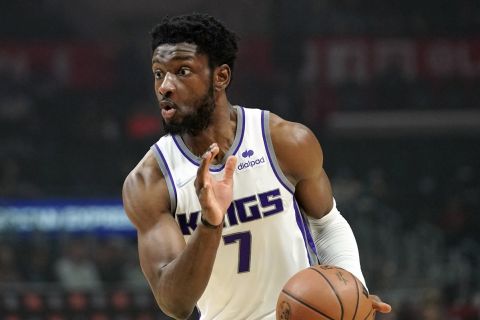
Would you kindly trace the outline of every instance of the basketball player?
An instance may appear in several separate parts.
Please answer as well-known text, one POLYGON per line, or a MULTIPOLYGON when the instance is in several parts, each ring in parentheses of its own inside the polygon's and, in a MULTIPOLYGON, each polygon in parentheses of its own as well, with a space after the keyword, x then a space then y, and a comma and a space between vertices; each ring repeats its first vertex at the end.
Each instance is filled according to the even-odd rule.
MULTIPOLYGON (((123 191, 124 206, 128 216, 137 229, 140 264, 159 306, 167 315, 180 319, 187 319, 197 305, 202 319, 274 319, 277 298, 285 282, 296 272, 318 262, 344 267, 365 283, 360 267, 357 245, 351 229, 336 208, 328 178, 322 167, 323 157, 321 147, 312 132, 303 125, 287 121, 267 111, 233 105, 227 100, 226 90, 231 80, 237 49, 236 36, 217 20, 207 15, 193 14, 164 19, 152 32, 154 88, 160 107, 166 133, 148 152, 126 179, 123 191)), ((389 312, 390 306, 371 295, 376 311, 389 312)))

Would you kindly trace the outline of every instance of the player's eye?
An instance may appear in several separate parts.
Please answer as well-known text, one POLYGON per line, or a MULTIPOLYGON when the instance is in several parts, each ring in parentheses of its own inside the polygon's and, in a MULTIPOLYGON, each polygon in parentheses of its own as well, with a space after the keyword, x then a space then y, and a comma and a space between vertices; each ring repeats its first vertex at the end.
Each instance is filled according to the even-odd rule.
POLYGON ((160 70, 156 70, 153 72, 155 79, 159 80, 157 79, 162 79, 164 76, 163 72, 160 71, 160 70))
POLYGON ((183 67, 179 69, 178 74, 181 76, 186 76, 190 74, 191 74, 191 70, 190 69, 186 67, 183 67))

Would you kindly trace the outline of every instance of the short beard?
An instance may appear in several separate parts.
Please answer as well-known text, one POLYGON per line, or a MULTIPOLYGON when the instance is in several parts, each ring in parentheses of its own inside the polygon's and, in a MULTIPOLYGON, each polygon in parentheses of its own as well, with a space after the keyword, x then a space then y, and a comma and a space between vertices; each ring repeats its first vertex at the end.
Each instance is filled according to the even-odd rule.
POLYGON ((211 122, 212 117, 215 107, 215 103, 213 93, 213 86, 210 84, 207 94, 195 105, 199 106, 195 112, 184 117, 180 123, 166 123, 164 119, 162 118, 163 125, 164 129, 167 134, 176 135, 181 135, 186 134, 194 136, 197 135, 208 127, 211 122))

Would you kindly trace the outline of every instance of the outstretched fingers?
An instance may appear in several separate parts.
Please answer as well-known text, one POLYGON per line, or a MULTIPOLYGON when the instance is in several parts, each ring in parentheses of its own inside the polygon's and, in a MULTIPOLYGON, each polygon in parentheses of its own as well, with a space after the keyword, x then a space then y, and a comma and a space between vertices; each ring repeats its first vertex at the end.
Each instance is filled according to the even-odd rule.
POLYGON ((234 175, 237 159, 235 156, 229 156, 227 159, 225 166, 224 179, 223 177, 224 182, 228 184, 228 185, 232 185, 233 181, 233 173, 234 175))
POLYGON ((212 162, 214 157, 218 154, 219 148, 217 144, 213 143, 202 156, 202 160, 199 167, 197 171, 197 176, 195 182, 195 186, 197 193, 202 189, 206 187, 209 183, 209 167, 212 162))

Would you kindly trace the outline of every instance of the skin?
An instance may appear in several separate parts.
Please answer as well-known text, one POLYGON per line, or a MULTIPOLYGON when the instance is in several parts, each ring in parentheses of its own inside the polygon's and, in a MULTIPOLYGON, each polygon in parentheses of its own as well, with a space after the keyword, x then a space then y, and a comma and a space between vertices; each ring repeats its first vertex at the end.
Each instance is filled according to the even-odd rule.
MULTIPOLYGON (((193 233, 187 245, 177 224, 170 212, 170 202, 166 182, 151 151, 149 151, 127 177, 123 189, 124 206, 128 216, 138 231, 138 246, 141 267, 150 285, 159 306, 168 315, 178 319, 188 318, 205 289, 211 274, 223 227, 222 222, 233 195, 233 175, 237 158, 230 156, 226 161, 224 178, 220 181, 213 180, 208 170, 209 165, 221 162, 234 139, 236 127, 236 114, 225 93, 231 78, 231 70, 226 64, 210 69, 207 55, 198 53, 195 44, 180 43, 160 45, 153 53, 152 68, 155 78, 155 92, 162 108, 164 99, 175 103, 175 113, 163 118, 167 121, 181 121, 182 117, 194 111, 195 103, 208 92, 209 85, 213 80, 215 109, 209 126, 196 136, 182 134, 182 139, 194 154, 204 154, 194 183, 202 210, 202 216, 209 224, 219 226, 213 229, 200 224, 193 233)), ((321 147, 313 133, 303 125, 286 121, 271 113, 270 128, 273 145, 281 168, 286 176, 296 187, 295 195, 299 203, 309 215, 315 218, 321 218, 331 210, 333 205, 330 182, 323 168, 323 155, 321 147)), ((378 312, 389 312, 391 307, 376 296, 371 295, 373 306, 378 312)))

